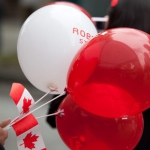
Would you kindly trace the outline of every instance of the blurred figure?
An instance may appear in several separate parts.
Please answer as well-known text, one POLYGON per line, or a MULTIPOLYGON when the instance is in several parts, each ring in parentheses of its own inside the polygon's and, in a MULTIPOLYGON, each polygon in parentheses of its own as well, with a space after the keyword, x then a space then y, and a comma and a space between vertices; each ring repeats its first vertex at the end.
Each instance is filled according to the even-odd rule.
MULTIPOLYGON (((108 29, 120 27, 128 27, 138 29, 148 33, 149 35, 150 33, 150 24, 149 26, 150 20, 150 0, 143 0, 145 1, 139 0, 112 0, 111 3, 111 8, 110 6, 108 17, 109 19, 105 26, 106 31, 108 29)), ((147 110, 143 112, 144 122, 144 129, 142 137, 140 141, 134 150, 150 150, 150 109, 147 110)))
MULTIPOLYGON (((49 106, 48 113, 46 114, 51 114, 56 112, 60 104, 66 96, 68 94, 64 95, 55 100, 51 102, 49 106)), ((56 121, 55 116, 48 116, 46 119, 47 123, 51 126, 49 127, 56 128, 56 121)), ((55 95, 51 98, 54 98, 59 95, 55 95)))
POLYGON ((105 25, 105 29, 109 29, 119 27, 128 27, 137 29, 141 30, 150 34, 150 28, 149 24, 150 20, 150 0, 144 0, 144 2, 141 0, 112 0, 111 2, 111 6, 109 10, 108 18, 109 18, 107 25, 106 27, 105 25))
POLYGON ((8 134, 7 131, 3 130, 3 128, 7 126, 11 121, 11 119, 7 119, 0 122, 0 150, 5 150, 3 146, 5 144, 5 140, 8 138, 8 134))

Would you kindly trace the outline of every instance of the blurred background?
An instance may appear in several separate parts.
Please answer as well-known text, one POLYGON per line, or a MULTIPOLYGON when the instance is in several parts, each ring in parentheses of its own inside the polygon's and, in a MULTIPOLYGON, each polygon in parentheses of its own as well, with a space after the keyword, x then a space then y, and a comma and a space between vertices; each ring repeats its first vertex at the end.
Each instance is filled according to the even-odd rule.
MULTIPOLYGON (((29 91, 35 100, 36 101, 45 94, 40 91, 30 84, 22 72, 19 65, 17 57, 17 41, 20 29, 25 20, 35 11, 51 2, 54 2, 54 0, 0 0, 0 121, 9 117, 13 120, 18 114, 17 109, 12 100, 9 96, 10 89, 13 82, 18 82, 24 85, 29 91)), ((48 150, 69 150, 62 141, 59 136, 56 129, 53 129, 49 126, 44 118, 39 120, 42 135, 46 146, 48 150)), ((79 5, 89 12, 92 17, 103 17, 107 14, 110 0, 72 0, 68 1, 79 5)), ((8 139, 5 145, 6 150, 18 150, 15 135, 13 128, 8 130, 9 135, 8 139)), ((34 113, 36 117, 43 115, 46 115, 48 110, 48 106, 44 106, 46 107, 42 108, 34 113)), ((103 30, 103 26, 100 22, 96 22, 97 29, 103 30)), ((50 99, 51 97, 49 96, 41 102, 43 103, 50 99)))

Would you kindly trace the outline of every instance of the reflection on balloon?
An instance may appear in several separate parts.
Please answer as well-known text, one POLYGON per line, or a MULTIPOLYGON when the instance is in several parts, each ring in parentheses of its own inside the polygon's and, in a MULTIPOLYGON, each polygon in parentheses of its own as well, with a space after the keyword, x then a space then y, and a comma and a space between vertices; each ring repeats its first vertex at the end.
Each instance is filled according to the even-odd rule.
POLYGON ((17 52, 20 66, 23 72, 27 78, 35 87, 44 92, 48 92, 51 89, 56 89, 52 94, 59 94, 63 92, 66 85, 67 72, 72 59, 76 53, 81 47, 83 45, 93 37, 97 34, 96 28, 88 17, 83 13, 75 8, 69 6, 63 5, 49 5, 39 9, 29 16, 23 25, 19 34, 18 42, 17 47, 17 52))
POLYGON ((139 141, 141 137, 143 129, 143 118, 142 113, 138 114, 134 116, 125 116, 121 118, 106 118, 95 115, 92 114, 82 109, 77 105, 75 103, 72 99, 70 95, 68 95, 63 101, 59 107, 59 109, 63 109, 65 115, 63 116, 59 116, 59 114, 56 118, 57 128, 60 135, 62 139, 68 147, 72 150, 126 150, 133 150, 139 141))
POLYGON ((125 28, 115 28, 117 29, 112 29, 102 32, 91 40, 88 44, 81 48, 78 52, 74 58, 68 71, 67 88, 73 99, 77 104, 86 110, 90 112, 101 116, 110 117, 120 117, 126 115, 133 115, 141 112, 146 109, 150 107, 150 91, 149 93, 150 85, 150 36, 146 33, 135 29, 125 28))
POLYGON ((79 10, 85 14, 90 20, 91 18, 91 20, 94 24, 95 26, 95 22, 93 22, 92 17, 89 13, 90 12, 87 12, 84 8, 77 4, 71 2, 65 1, 55 1, 57 2, 52 2, 47 5, 54 5, 52 4, 56 5, 54 4, 67 5, 73 7, 79 10))

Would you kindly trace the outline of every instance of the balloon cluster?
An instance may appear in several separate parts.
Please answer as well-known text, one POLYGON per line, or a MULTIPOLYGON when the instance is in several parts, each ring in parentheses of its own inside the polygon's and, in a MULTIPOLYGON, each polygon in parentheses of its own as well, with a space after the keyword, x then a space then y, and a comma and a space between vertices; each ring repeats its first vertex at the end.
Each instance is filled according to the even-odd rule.
POLYGON ((68 91, 77 104, 86 110, 97 115, 108 117, 120 117, 126 115, 133 115, 141 112, 146 109, 150 107, 150 95, 149 93, 150 85, 150 38, 149 34, 143 32, 135 29, 125 28, 119 28, 115 29, 111 29, 100 33, 85 45, 80 50, 76 55, 73 60, 68 73, 67 85, 68 91), (82 68, 86 68, 84 72, 82 68))
POLYGON ((91 19, 86 11, 77 5, 64 2, 52 3, 34 12, 24 23, 20 32, 18 42, 18 55, 19 63, 26 77, 35 87, 44 92, 51 90, 53 94, 60 94, 66 87, 68 94, 59 107, 59 109, 63 109, 65 115, 56 117, 58 131, 62 139, 71 150, 97 150, 101 149, 106 150, 133 150, 139 141, 141 137, 143 129, 143 119, 142 112, 150 107, 149 91, 150 87, 150 36, 144 32, 135 29, 125 28, 117 28, 104 31, 98 34, 96 28, 91 19))

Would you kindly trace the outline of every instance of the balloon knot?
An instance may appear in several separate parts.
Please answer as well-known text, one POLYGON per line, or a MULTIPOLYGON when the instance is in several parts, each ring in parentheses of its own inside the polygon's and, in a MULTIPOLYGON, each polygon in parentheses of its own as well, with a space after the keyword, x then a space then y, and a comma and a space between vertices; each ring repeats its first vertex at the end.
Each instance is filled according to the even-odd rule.
POLYGON ((59 108, 58 112, 60 117, 64 116, 65 115, 64 110, 65 109, 60 110, 59 108))
POLYGON ((66 94, 70 94, 69 93, 67 89, 66 87, 64 90, 66 93, 66 94))
POLYGON ((58 92, 57 87, 57 86, 51 83, 49 86, 49 88, 53 93, 54 91, 58 92))

